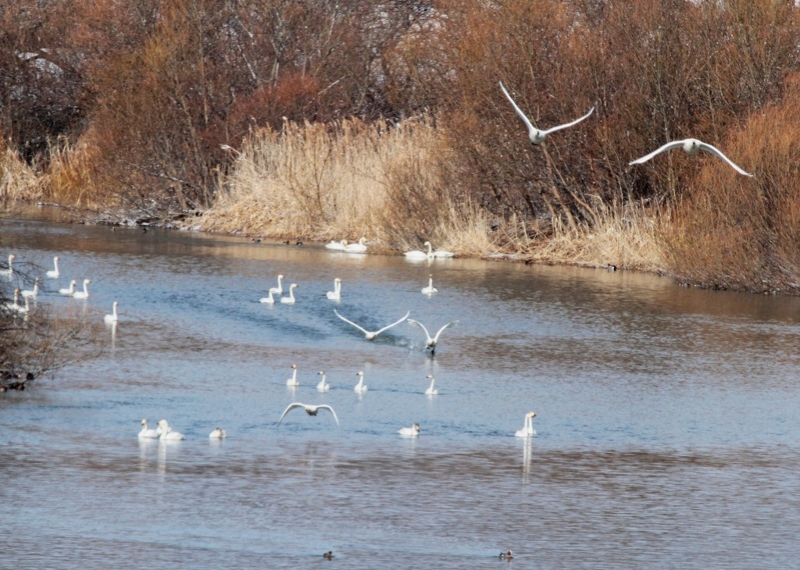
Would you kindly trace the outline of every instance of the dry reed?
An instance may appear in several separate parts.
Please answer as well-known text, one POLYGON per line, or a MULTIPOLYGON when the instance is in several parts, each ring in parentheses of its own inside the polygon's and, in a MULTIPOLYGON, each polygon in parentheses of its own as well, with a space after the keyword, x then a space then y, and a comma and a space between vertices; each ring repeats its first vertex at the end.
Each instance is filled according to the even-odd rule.
POLYGON ((17 152, 11 149, 6 149, 0 157, 0 168, 2 172, 0 179, 0 199, 5 200, 36 201, 41 199, 44 185, 43 179, 38 175, 34 168, 29 165, 21 158, 17 152))

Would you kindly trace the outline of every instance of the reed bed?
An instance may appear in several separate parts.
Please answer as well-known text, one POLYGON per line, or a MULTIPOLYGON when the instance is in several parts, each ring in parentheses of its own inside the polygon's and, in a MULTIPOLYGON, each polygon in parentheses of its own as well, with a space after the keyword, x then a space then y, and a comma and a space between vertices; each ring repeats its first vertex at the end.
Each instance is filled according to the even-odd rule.
POLYGON ((2 173, 0 180, 0 199, 5 200, 33 201, 40 200, 43 195, 43 189, 45 185, 44 179, 38 175, 34 168, 27 164, 17 152, 11 149, 6 149, 0 156, 0 169, 2 173))

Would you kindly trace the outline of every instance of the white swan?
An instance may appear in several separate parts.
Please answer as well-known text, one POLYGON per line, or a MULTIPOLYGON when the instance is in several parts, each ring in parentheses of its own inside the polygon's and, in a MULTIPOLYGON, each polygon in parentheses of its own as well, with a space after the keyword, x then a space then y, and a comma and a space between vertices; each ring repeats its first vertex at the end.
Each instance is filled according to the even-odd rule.
POLYGON ((552 133, 575 125, 589 117, 594 112, 594 107, 585 115, 569 123, 557 126, 543 131, 536 128, 514 101, 500 81, 500 87, 506 97, 511 103, 515 111, 525 124, 527 128, 530 141, 535 145, 539 145, 545 142, 547 136, 552 133))
POLYGON ((524 427, 522 429, 515 432, 515 437, 528 437, 536 435, 536 431, 533 429, 532 420, 536 416, 535 412, 530 412, 525 415, 524 427))
POLYGON ((158 428, 159 436, 160 440, 171 441, 177 441, 185 439, 183 434, 179 432, 175 431, 170 427, 165 419, 163 419, 158 421, 158 428))
POLYGON ((401 428, 398 432, 399 435, 407 437, 415 437, 419 435, 420 431, 420 427, 418 423, 415 423, 410 427, 401 428))
POLYGON ((293 371, 292 377, 286 380, 286 385, 290 387, 295 387, 299 386, 299 382, 297 379, 297 365, 292 363, 291 367, 293 371))
POLYGON ((156 429, 148 428, 146 419, 141 419, 141 425, 143 426, 141 430, 138 434, 138 439, 155 439, 160 436, 160 432, 156 429))
POLYGON ((330 384, 326 380, 326 375, 324 371, 319 371, 317 375, 321 375, 321 379, 317 386, 317 390, 320 392, 326 392, 330 390, 330 384))
POLYGON ((273 289, 276 294, 282 294, 283 292, 282 283, 282 279, 285 277, 281 274, 280 273, 277 277, 278 287, 273 289))
POLYGON ((347 240, 342 240, 338 242, 336 241, 332 241, 325 245, 325 248, 336 251, 343 251, 348 244, 347 240))
POLYGON ((210 440, 211 439, 219 439, 226 438, 227 436, 227 432, 219 427, 216 427, 209 435, 210 440))
POLYGON ((432 279, 432 275, 430 275, 429 278, 429 282, 428 286, 424 287, 421 291, 423 294, 432 295, 432 294, 437 292, 438 291, 433 285, 432 279))
POLYGON ((4 305, 6 309, 13 310, 18 310, 22 307, 18 304, 19 294, 20 291, 19 288, 15 288, 14 293, 14 297, 12 302, 8 302, 4 305))
POLYGON ((427 375, 427 379, 428 377, 431 381, 431 382, 430 386, 426 389, 425 394, 429 396, 436 395, 438 394, 438 390, 434 387, 435 381, 435 379, 433 375, 427 375))
POLYGON ((290 285, 289 290, 289 296, 287 297, 281 297, 281 303, 288 304, 295 304, 296 300, 292 291, 299 286, 295 283, 294 283, 290 285))
POLYGON ((73 298, 80 299, 86 299, 89 297, 88 288, 88 284, 92 281, 89 279, 84 279, 83 284, 83 291, 76 291, 72 293, 73 298))
POLYGON ((334 309, 334 313, 335 313, 337 317, 358 329, 364 333, 367 340, 372 340, 378 336, 381 333, 401 323, 407 319, 410 314, 409 310, 404 317, 397 321, 377 331, 373 332, 368 331, 362 327, 351 321, 342 316, 334 309))
POLYGON ((54 260, 54 270, 51 270, 46 272, 46 276, 49 278, 57 278, 61 275, 60 274, 58 266, 59 257, 55 255, 54 260))
POLYGON ((354 388, 354 391, 357 393, 362 394, 368 390, 368 386, 363 383, 363 379, 364 375, 362 371, 360 371, 356 374, 359 376, 359 381, 354 388))
POLYGON ((422 328, 426 335, 426 349, 431 350, 431 355, 434 354, 436 345, 438 341, 439 337, 443 330, 458 323, 460 320, 455 320, 448 323, 440 328, 434 337, 431 337, 428 331, 424 325, 418 321, 412 319, 408 319, 409 324, 422 328))
POLYGON ((344 247, 344 251, 348 253, 366 253, 368 247, 365 245, 366 239, 365 237, 361 237, 356 244, 346 244, 344 247))
POLYGON ((10 279, 13 275, 13 267, 12 263, 16 256, 15 254, 10 254, 8 258, 8 268, 3 270, 0 270, 0 275, 4 275, 9 277, 10 279))
POLYGON ((434 258, 450 258, 454 257, 454 253, 449 251, 443 250, 435 250, 432 254, 434 258))
POLYGON ((112 305, 112 313, 104 315, 104 322, 108 324, 116 323, 118 320, 118 316, 117 312, 118 302, 114 301, 112 305))
POLYGON ((433 259, 433 253, 431 244, 428 240, 422 245, 427 247, 427 253, 419 250, 410 251, 403 254, 407 259, 416 260, 420 260, 433 259))
POLYGON ((76 280, 72 280, 69 287, 65 288, 59 289, 59 293, 65 295, 72 296, 75 290, 76 280))
POLYGON ((698 140, 690 138, 685 140, 673 141, 662 146, 653 152, 629 163, 631 165, 644 163, 663 151, 678 147, 682 147, 684 151, 691 155, 697 154, 701 150, 708 152, 724 160, 739 173, 753 178, 753 175, 745 171, 734 163, 718 149, 711 145, 698 140))
POLYGON ((33 290, 25 290, 21 292, 23 298, 31 297, 35 299, 37 298, 39 289, 38 284, 39 286, 39 279, 38 276, 35 280, 33 290))
POLYGON ((268 297, 265 297, 260 299, 260 303, 270 304, 274 304, 275 300, 273 296, 274 293, 278 293, 276 288, 270 288, 268 293, 268 297))
POLYGON ((333 300, 340 300, 341 296, 341 279, 337 277, 334 280, 334 291, 330 291, 326 293, 328 299, 333 300))
POLYGON ((316 416, 320 409, 325 409, 331 412, 338 426, 339 422, 334 410, 330 405, 307 405, 297 402, 289 405, 284 411, 279 420, 278 425, 280 424, 287 413, 291 410, 297 408, 303 408, 309 416, 316 416))
POLYGON ((25 306, 17 306, 16 309, 19 313, 23 313, 26 314, 30 312, 29 301, 29 297, 24 297, 25 306))

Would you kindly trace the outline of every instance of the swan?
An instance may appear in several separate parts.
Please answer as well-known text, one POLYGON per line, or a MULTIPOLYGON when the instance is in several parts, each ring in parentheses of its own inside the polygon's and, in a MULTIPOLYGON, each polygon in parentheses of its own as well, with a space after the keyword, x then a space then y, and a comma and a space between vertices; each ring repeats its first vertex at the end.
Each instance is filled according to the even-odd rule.
POLYGON ((522 119, 528 129, 529 140, 535 145, 539 145, 543 143, 548 135, 553 132, 567 128, 575 125, 589 117, 595 111, 593 106, 588 113, 581 117, 569 123, 557 126, 543 131, 536 128, 514 101, 500 81, 500 87, 506 97, 511 103, 519 117, 522 119))
POLYGON ((530 412, 525 415, 525 419, 523 428, 515 432, 515 437, 528 437, 536 435, 536 432, 533 428, 532 422, 534 417, 536 416, 535 412, 530 412))
POLYGON ((285 277, 281 274, 280 273, 277 277, 278 287, 273 289, 276 294, 282 294, 283 290, 281 281, 285 277))
POLYGON ((428 249, 427 253, 419 250, 410 251, 403 254, 407 259, 418 260, 424 260, 433 258, 433 253, 431 244, 428 240, 422 244, 428 249))
POLYGON ((690 138, 684 140, 674 141, 667 143, 651 153, 629 163, 631 165, 644 163, 663 151, 678 147, 682 147, 684 151, 691 155, 697 154, 701 150, 708 152, 724 160, 739 173, 751 177, 755 176, 747 172, 742 169, 734 163, 718 149, 711 145, 698 140, 690 138))
POLYGON ((432 275, 430 275, 429 278, 429 283, 427 287, 422 288, 421 292, 424 294, 431 295, 437 292, 438 291, 433 285, 432 279, 432 275))
POLYGON ((410 314, 409 310, 404 317, 397 321, 377 331, 373 332, 368 331, 362 327, 347 319, 342 316, 334 309, 334 313, 335 313, 337 317, 358 329, 364 333, 367 340, 372 340, 377 337, 380 333, 397 325, 401 323, 407 319, 410 314))
POLYGON ((8 302, 4 305, 6 309, 13 310, 18 310, 22 307, 18 304, 19 294, 20 291, 19 288, 15 288, 14 293, 14 297, 13 302, 8 302))
POLYGON ((430 396, 438 394, 438 390, 434 388, 435 379, 433 375, 427 375, 427 376, 431 381, 431 382, 430 386, 426 389, 425 394, 430 396))
POLYGON ((366 239, 365 237, 361 237, 356 244, 348 244, 344 246, 344 251, 348 253, 366 253, 368 247, 365 245, 366 239))
POLYGON ((425 326, 420 322, 413 319, 408 319, 409 324, 420 327, 425 332, 426 336, 426 349, 431 350, 431 355, 434 355, 436 345, 438 341, 439 337, 443 330, 453 325, 457 324, 460 320, 455 320, 448 323, 440 328, 434 337, 432 339, 429 333, 425 326))
POLYGON ((341 240, 340 242, 332 241, 325 245, 325 248, 336 251, 343 251, 348 244, 347 240, 341 240))
POLYGON ((39 283, 39 279, 38 276, 35 280, 33 290, 25 290, 21 292, 23 298, 31 297, 35 299, 37 298, 39 289, 38 287, 39 283))
POLYGON ((83 284, 83 291, 76 291, 72 293, 73 298, 80 299, 86 299, 89 297, 88 288, 88 284, 92 281, 89 279, 84 279, 83 284))
POLYGON ((55 255, 54 260, 54 270, 51 270, 46 272, 46 276, 49 278, 57 278, 61 275, 60 274, 58 266, 59 257, 55 255))
POLYGON ((171 441, 177 441, 185 439, 183 435, 179 432, 173 430, 168 424, 168 422, 164 419, 158 421, 158 428, 159 436, 160 440, 171 441))
POLYGON ((276 288, 270 288, 268 293, 268 297, 265 297, 260 299, 260 303, 270 304, 274 304, 275 300, 273 297, 273 294, 278 292, 276 288))
POLYGON ((418 423, 414 423, 411 427, 401 428, 398 432, 399 435, 409 437, 415 437, 419 435, 420 431, 420 427, 418 423))
POLYGON ((303 408, 309 416, 316 416, 320 409, 325 409, 331 412, 338 426, 339 422, 334 410, 330 405, 307 405, 297 402, 289 405, 284 411, 279 420, 278 425, 280 424, 287 413, 291 410, 297 408, 303 408))
POLYGON ((76 280, 71 280, 69 288, 65 288, 59 289, 59 293, 65 295, 72 296, 75 290, 76 280))
POLYGON ((341 297, 341 279, 337 277, 334 280, 334 291, 330 291, 326 294, 328 299, 338 301, 341 297))
POLYGON ((449 251, 443 250, 435 250, 432 254, 434 258, 450 258, 454 257, 454 253, 449 251))
POLYGON ((295 283, 294 283, 290 285, 289 290, 289 296, 287 297, 281 297, 281 303, 288 304, 295 304, 296 299, 295 298, 293 294, 293 290, 299 286, 295 283))
POLYGON ((160 433, 157 429, 147 428, 147 419, 141 419, 141 425, 143 426, 141 430, 138 434, 138 439, 155 439, 159 437, 160 433))
POLYGON ((118 302, 114 301, 112 305, 112 313, 104 315, 104 322, 108 324, 115 323, 118 321, 118 316, 117 312, 118 302))
POLYGON ((364 375, 362 371, 357 372, 357 376, 359 376, 359 381, 354 388, 354 392, 361 394, 367 391, 368 389, 367 384, 366 386, 363 382, 363 377, 364 375))
MULTIPOLYGON (((25 303, 24 307, 18 305, 14 307, 19 313, 23 313, 25 314, 29 313, 30 309, 29 304, 29 297, 24 297, 24 301, 25 303)), ((15 293, 15 300, 16 298, 16 291, 15 293)))
POLYGON ((11 278, 13 274, 13 268, 12 263, 16 256, 15 254, 10 254, 8 257, 8 268, 3 270, 0 270, 0 275, 5 275, 11 278))
POLYGON ((227 432, 219 427, 217 427, 209 434, 209 438, 212 439, 221 439, 227 437, 227 432))
POLYGON ((292 363, 291 367, 293 371, 293 374, 291 378, 286 380, 286 385, 290 387, 295 387, 299 386, 299 382, 297 379, 297 365, 292 363))
POLYGON ((321 379, 317 386, 317 390, 320 392, 326 392, 330 390, 330 384, 326 380, 326 375, 324 371, 320 371, 317 375, 321 375, 321 379))

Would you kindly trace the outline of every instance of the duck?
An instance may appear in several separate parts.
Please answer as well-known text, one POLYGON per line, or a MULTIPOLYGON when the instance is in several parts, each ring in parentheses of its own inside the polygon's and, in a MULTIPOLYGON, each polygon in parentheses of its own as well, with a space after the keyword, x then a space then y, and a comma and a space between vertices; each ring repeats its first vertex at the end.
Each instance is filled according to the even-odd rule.
POLYGON ((303 408, 306 413, 310 416, 316 416, 319 410, 323 409, 331 412, 338 426, 340 425, 337 417, 332 407, 328 405, 307 405, 299 402, 295 402, 288 405, 279 419, 278 426, 280 424, 288 412, 297 408, 303 408))
POLYGON ((159 439, 165 441, 177 441, 185 439, 183 434, 179 432, 173 430, 168 424, 167 420, 163 419, 158 421, 158 425, 159 439))
POLYGON ((359 330, 365 334, 366 340, 373 340, 381 333, 401 323, 407 319, 410 314, 410 311, 401 319, 377 331, 372 332, 365 329, 359 325, 353 322, 342 316, 334 309, 334 312, 338 318, 351 325, 359 330))
POLYGON ((281 303, 286 304, 295 304, 296 300, 292 291, 299 286, 295 283, 292 283, 289 288, 289 297, 281 297, 281 303))
POLYGON ((533 427, 532 423, 533 419, 536 415, 535 412, 530 412, 525 415, 525 419, 523 428, 515 432, 515 437, 530 437, 536 435, 536 432, 533 427))
POLYGON ((511 103, 518 116, 522 119, 528 130, 529 139, 533 145, 539 145, 545 142, 548 135, 554 132, 576 125, 590 116, 596 108, 592 107, 588 113, 581 117, 569 123, 557 126, 543 131, 536 128, 518 106, 512 98, 502 83, 500 82, 500 87, 505 96, 511 103))
POLYGON ((368 247, 365 245, 366 239, 365 237, 361 237, 356 244, 346 244, 344 247, 344 251, 348 253, 366 253, 368 247))
POLYGON ((422 328, 426 336, 426 350, 430 350, 432 356, 434 355, 437 342, 442 331, 449 327, 457 324, 460 320, 455 320, 448 323, 440 328, 434 337, 431 337, 425 326, 420 322, 413 319, 408 319, 409 324, 415 326, 422 328))
POLYGON ((55 256, 53 259, 54 265, 54 269, 46 272, 46 277, 54 279, 59 278, 60 274, 58 266, 59 257, 55 256))
POLYGON ((501 552, 499 555, 499 559, 504 560, 512 560, 513 558, 513 554, 511 550, 506 551, 508 552, 501 552))
POLYGON ((88 288, 88 284, 92 281, 89 279, 84 279, 83 284, 83 291, 76 291, 72 293, 72 297, 78 299, 86 299, 89 297, 88 288))
POLYGON ((34 286, 32 290, 23 290, 21 293, 24 298, 30 297, 36 299, 38 295, 39 289, 39 278, 37 277, 34 282, 34 286))
POLYGON ((691 138, 687 139, 669 142, 649 154, 644 156, 629 163, 629 165, 641 164, 648 161, 660 153, 678 147, 682 147, 685 152, 691 155, 697 154, 701 149, 722 159, 738 172, 738 173, 752 178, 754 175, 745 171, 733 162, 719 150, 713 146, 697 139, 691 138))
POLYGON ((437 292, 438 291, 433 285, 432 279, 432 275, 430 275, 429 278, 429 283, 427 287, 422 288, 421 292, 424 294, 431 295, 437 292))
POLYGON ((11 253, 8 257, 8 265, 7 269, 0 270, 0 275, 3 275, 9 277, 9 279, 13 276, 13 272, 14 272, 12 263, 15 258, 16 260, 16 255, 11 253))
POLYGON ((419 435, 420 431, 420 426, 418 423, 414 423, 411 427, 407 427, 401 428, 398 432, 399 435, 407 437, 415 437, 419 435))
POLYGON ((321 375, 321 379, 317 386, 317 390, 320 392, 326 392, 330 390, 330 384, 326 380, 326 375, 324 371, 319 371, 317 375, 321 375))
POLYGON ((286 385, 293 388, 299 386, 299 382, 297 379, 297 365, 292 363, 291 367, 293 371, 293 374, 291 378, 286 380, 286 385))
POLYGON ((427 378, 431 380, 431 382, 430 386, 426 389, 425 394, 429 396, 437 395, 438 394, 438 390, 434 387, 435 379, 433 375, 427 375, 427 378))
POLYGON ((75 290, 76 282, 76 280, 71 280, 69 288, 65 288, 59 289, 59 293, 63 295, 65 295, 72 296, 75 290))
POLYGON ((414 260, 420 260, 433 259, 433 253, 431 244, 429 241, 425 241, 422 245, 427 247, 427 253, 419 250, 416 250, 405 252, 404 255, 407 259, 414 260))
POLYGON ((363 379, 364 375, 363 371, 360 371, 356 373, 359 378, 359 382, 355 385, 354 390, 357 394, 362 394, 368 390, 368 386, 363 383, 363 379))
POLYGON ((328 551, 322 555, 324 559, 331 560, 334 558, 332 551, 328 551))
POLYGON ((329 300, 334 300, 339 301, 341 297, 341 279, 337 277, 334 280, 334 291, 330 291, 325 294, 329 300))
POLYGON ((268 296, 260 299, 260 303, 270 304, 270 305, 274 304, 275 300, 273 296, 274 293, 278 293, 276 288, 270 288, 268 292, 268 296))
POLYGON ((118 316, 117 312, 118 302, 114 301, 112 305, 112 313, 104 315, 104 322, 108 324, 115 323, 118 321, 118 316))
POLYGON ((156 439, 160 437, 160 433, 157 429, 147 428, 147 419, 141 419, 142 430, 138 434, 138 439, 156 439))
POLYGON ((216 427, 209 435, 210 440, 211 439, 222 439, 227 437, 227 432, 219 427, 216 427))

